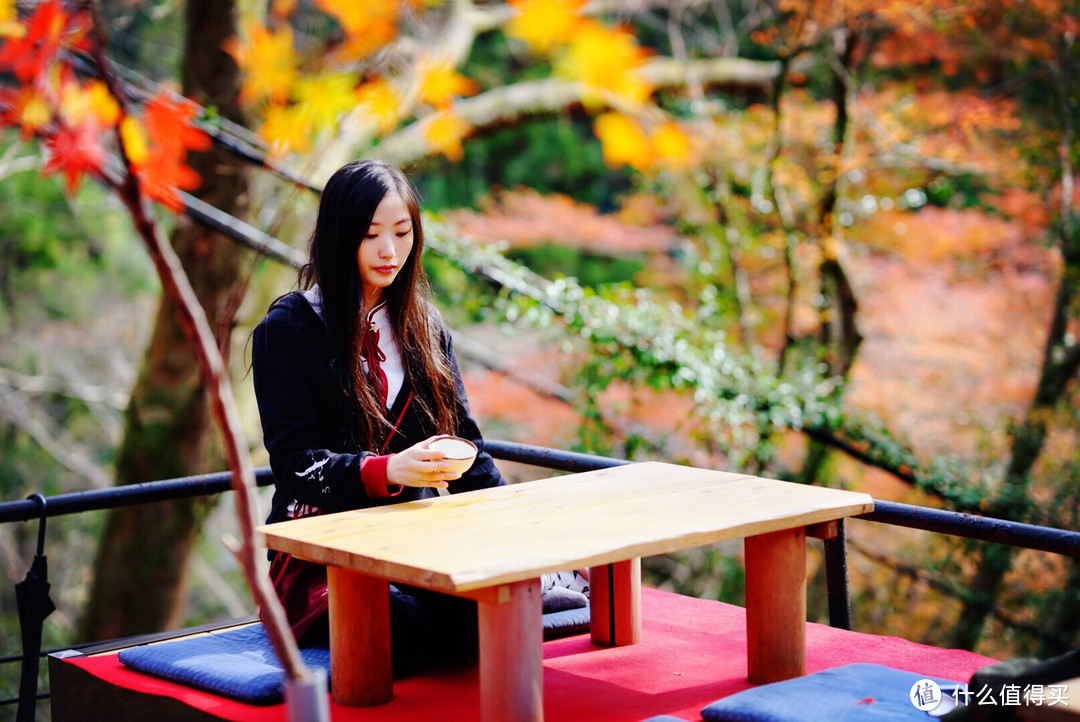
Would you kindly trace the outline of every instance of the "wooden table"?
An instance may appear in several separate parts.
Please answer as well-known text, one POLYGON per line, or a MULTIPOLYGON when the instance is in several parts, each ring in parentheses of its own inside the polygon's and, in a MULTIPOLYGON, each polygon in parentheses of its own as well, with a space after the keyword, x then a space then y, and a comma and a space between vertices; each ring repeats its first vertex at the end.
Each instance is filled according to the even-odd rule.
POLYGON ((332 692, 335 703, 370 706, 392 700, 388 582, 395 581, 475 599, 479 610, 481 719, 487 721, 542 720, 542 605, 538 579, 542 573, 589 567, 592 641, 603 645, 633 644, 640 639, 640 558, 745 536, 746 594, 749 680, 759 684, 805 675, 806 532, 873 509, 870 495, 656 462, 645 462, 389 506, 294 520, 261 527, 268 547, 328 565, 332 692))

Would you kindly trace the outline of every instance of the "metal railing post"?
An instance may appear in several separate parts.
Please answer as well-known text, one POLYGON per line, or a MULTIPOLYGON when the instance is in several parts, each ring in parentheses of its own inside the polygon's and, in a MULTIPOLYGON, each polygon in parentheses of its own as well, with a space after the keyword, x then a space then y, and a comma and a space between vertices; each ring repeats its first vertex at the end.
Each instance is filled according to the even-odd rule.
POLYGON ((850 631, 852 626, 846 550, 845 519, 839 519, 836 536, 824 540, 824 556, 830 626, 850 631))

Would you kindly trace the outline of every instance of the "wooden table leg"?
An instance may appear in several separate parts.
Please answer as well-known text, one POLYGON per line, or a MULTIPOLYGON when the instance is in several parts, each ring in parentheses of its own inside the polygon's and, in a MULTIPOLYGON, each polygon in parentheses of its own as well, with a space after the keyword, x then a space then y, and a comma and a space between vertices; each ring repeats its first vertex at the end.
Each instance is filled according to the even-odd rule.
POLYGON ((756 684, 764 684, 806 675, 805 625, 806 621, 806 555, 805 528, 795 528, 745 538, 746 608, 749 682, 756 684))
POLYGON ((512 583, 498 588, 499 594, 478 601, 479 626, 480 718, 482 722, 543 722, 543 642, 542 603, 539 578, 512 583))
POLYGON ((352 706, 372 706, 389 702, 393 697, 390 631, 389 584, 387 580, 358 573, 330 565, 327 569, 329 600, 331 691, 333 701, 338 704, 352 706))
POLYGON ((590 568, 589 590, 590 594, 590 625, 592 642, 599 645, 616 646, 635 644, 641 640, 641 573, 640 558, 590 568))

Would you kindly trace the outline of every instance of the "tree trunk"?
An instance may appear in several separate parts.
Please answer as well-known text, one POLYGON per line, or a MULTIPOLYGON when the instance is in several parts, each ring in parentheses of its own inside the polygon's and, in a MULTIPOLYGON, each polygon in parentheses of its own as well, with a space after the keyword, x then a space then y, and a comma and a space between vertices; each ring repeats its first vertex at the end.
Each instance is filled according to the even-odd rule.
MULTIPOLYGON (((847 378, 854 364, 863 337, 857 327, 858 301, 854 289, 841 261, 840 242, 834 235, 834 221, 843 155, 849 123, 849 100, 852 92, 850 80, 858 37, 846 31, 834 36, 834 51, 838 68, 833 70, 832 92, 836 113, 833 129, 833 148, 827 169, 828 179, 819 201, 818 226, 817 232, 822 254, 819 272, 822 303, 818 308, 819 330, 818 350, 829 369, 829 375, 847 378)), ((796 480, 803 483, 815 483, 830 454, 830 448, 811 437, 803 465, 796 480)), ((839 385, 836 394, 842 393, 844 385, 839 385)))
MULTIPOLYGON (((187 560, 213 502, 204 499, 175 501, 117 509, 109 514, 95 564, 93 582, 80 629, 85 639, 102 639, 160 630, 176 624, 181 613, 187 560)), ((158 309, 150 347, 129 400, 124 437, 117 458, 117 485, 185 476, 222 467, 214 440, 214 428, 195 355, 167 300, 158 309)), ((182 93, 233 121, 241 121, 237 98, 240 77, 232 58, 221 50, 222 41, 236 32, 236 10, 233 1, 191 0, 186 3, 182 93)), ((241 273, 242 254, 231 241, 179 216, 171 240, 211 324, 223 353, 228 351, 234 308, 233 296, 241 273)), ((246 215, 247 184, 242 161, 216 148, 193 156, 189 162, 202 178, 200 198, 236 216, 246 215)))
MULTIPOLYGON (((1080 287, 1080 232, 1074 238, 1062 238, 1064 263, 1035 396, 1022 422, 1014 433, 1012 452, 1002 489, 985 510, 986 515, 1023 520, 1031 504, 1027 495, 1032 470, 1045 444, 1048 422, 1054 410, 1064 398, 1080 367, 1080 348, 1069 340, 1069 323, 1080 287)), ((1016 552, 1016 547, 989 544, 984 547, 978 557, 976 574, 969 586, 970 594, 953 630, 951 645, 972 650, 981 635, 987 615, 995 602, 1016 552)))
MULTIPOLYGON (((987 515, 1023 519, 1032 504, 1028 497, 1031 472, 1042 452, 1053 412, 1064 399, 1080 368, 1080 347, 1072 337, 1071 324, 1075 321, 1080 290, 1080 220, 1073 202, 1075 183, 1072 158, 1075 152, 1076 131, 1070 98, 1076 94, 1070 42, 1066 53, 1064 47, 1060 61, 1049 66, 1060 104, 1061 134, 1057 148, 1061 175, 1061 198, 1057 226, 1063 266, 1047 335, 1042 365, 1033 400, 1022 422, 1013 435, 1012 453, 1001 490, 986 509, 987 515)), ((971 592, 953 630, 952 644, 963 648, 972 649, 981 634, 988 613, 996 601, 1015 554, 1015 548, 985 545, 978 559, 975 576, 969 588, 971 592)), ((1068 581, 1074 583, 1078 575, 1074 566, 1068 581)))

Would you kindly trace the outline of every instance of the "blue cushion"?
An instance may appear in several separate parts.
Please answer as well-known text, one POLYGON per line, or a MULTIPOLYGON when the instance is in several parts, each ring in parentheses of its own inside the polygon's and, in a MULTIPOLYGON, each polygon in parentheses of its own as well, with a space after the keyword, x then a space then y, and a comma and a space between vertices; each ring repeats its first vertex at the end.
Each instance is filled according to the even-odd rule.
POLYGON ((873 664, 859 663, 847 665, 776 683, 763 685, 737 693, 706 706, 702 711, 702 718, 708 722, 810 722, 814 721, 845 722, 899 720, 931 720, 931 716, 914 705, 909 696, 915 683, 923 679, 931 679, 941 687, 943 702, 934 712, 935 716, 953 706, 953 691, 963 684, 873 664))
MULTIPOLYGON (((119 661, 133 669, 252 704, 265 705, 281 702, 284 678, 284 671, 261 622, 228 630, 128 648, 119 652, 119 661)), ((554 639, 585 632, 589 629, 589 607, 556 612, 543 615, 544 639, 554 639)), ((321 667, 329 672, 329 651, 327 647, 310 647, 299 650, 308 667, 321 667)))
POLYGON ((570 609, 543 614, 544 640, 556 639, 586 632, 590 630, 590 606, 570 609))
MULTIPOLYGON (((282 698, 284 671, 262 624, 257 623, 224 631, 124 649, 118 653, 122 663, 139 671, 250 703, 261 705, 278 703, 282 698)), ((310 667, 321 667, 329 672, 329 650, 325 646, 300 649, 305 664, 310 667)))

